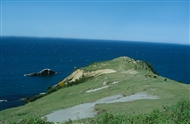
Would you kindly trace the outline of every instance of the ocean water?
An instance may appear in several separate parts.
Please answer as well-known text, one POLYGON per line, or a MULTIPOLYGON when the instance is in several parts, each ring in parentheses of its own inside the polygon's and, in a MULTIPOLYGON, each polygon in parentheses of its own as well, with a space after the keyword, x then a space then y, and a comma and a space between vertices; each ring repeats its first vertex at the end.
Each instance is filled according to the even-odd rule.
POLYGON ((75 67, 79 68, 87 65, 93 62, 109 60, 122 56, 127 56, 139 60, 144 60, 151 63, 153 67, 158 73, 159 75, 167 77, 177 81, 186 83, 190 84, 190 45, 165 44, 157 43, 134 42, 126 41, 127 42, 119 41, 97 40, 68 39, 44 38, 11 37, 1 37, 1 47, 0 80, 0 100, 7 100, 7 102, 0 102, 0 110, 5 109, 25 104, 19 99, 32 96, 46 91, 47 86, 52 86, 57 83, 71 73, 75 67), (27 77, 22 75, 33 72, 37 72, 45 68, 49 68, 55 71, 60 72, 59 74, 47 77, 27 77))

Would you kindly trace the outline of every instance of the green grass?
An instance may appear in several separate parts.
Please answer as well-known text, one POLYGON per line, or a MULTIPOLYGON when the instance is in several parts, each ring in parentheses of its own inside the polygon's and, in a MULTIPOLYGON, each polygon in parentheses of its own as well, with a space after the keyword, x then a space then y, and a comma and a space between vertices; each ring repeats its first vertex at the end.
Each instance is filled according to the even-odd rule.
MULTIPOLYGON (((87 119, 75 121, 69 120, 63 124, 73 124, 78 123, 89 124, 135 124, 133 123, 140 124, 163 124, 171 124, 175 123, 178 124, 178 123, 182 124, 186 124, 190 123, 189 116, 190 118, 190 101, 187 101, 182 99, 177 102, 177 103, 170 106, 163 106, 162 109, 154 109, 147 113, 139 113, 135 115, 130 114, 126 113, 123 114, 123 113, 116 114, 108 112, 102 114, 92 119, 87 119)), ((10 124, 54 124, 46 121, 46 117, 45 119, 41 119, 40 117, 29 117, 31 118, 24 119, 17 123, 13 122, 10 122, 10 124)), ((129 107, 131 106, 126 106, 129 107)))
POLYGON ((190 123, 190 118, 189 120, 190 114, 190 101, 187 101, 182 99, 177 102, 177 104, 174 104, 170 106, 163 106, 162 109, 153 109, 151 112, 144 114, 145 113, 141 114, 133 115, 125 113, 126 114, 119 114, 105 113, 95 118, 90 120, 90 123, 93 124, 175 124, 173 123, 180 124, 186 124, 190 123))
POLYGON ((188 101, 190 97, 188 94, 190 90, 190 85, 184 84, 168 79, 164 81, 165 77, 161 77, 153 78, 154 73, 149 70, 151 69, 146 69, 146 65, 140 61, 135 61, 137 64, 133 63, 135 60, 129 59, 117 58, 109 61, 102 62, 98 62, 94 63, 89 66, 81 68, 90 71, 90 70, 107 69, 113 69, 118 72, 108 74, 104 74, 97 77, 93 78, 87 80, 83 83, 69 87, 62 88, 57 91, 43 97, 35 101, 19 107, 7 109, 7 110, 0 111, 0 120, 7 121, 17 122, 21 119, 29 118, 37 116, 43 116, 47 114, 57 110, 71 107, 82 103, 93 102, 98 100, 112 95, 121 94, 128 96, 134 93, 141 92, 145 92, 149 94, 158 96, 160 99, 152 100, 139 100, 131 102, 122 103, 102 104, 97 104, 94 109, 100 114, 108 112, 112 114, 114 113, 119 114, 128 114, 135 115, 150 112, 154 109, 160 109, 164 106, 171 105, 176 102, 183 98, 188 101), (103 82, 113 82, 116 81, 120 83, 113 85, 109 84, 109 87, 95 92, 86 93, 87 90, 99 88, 103 86, 103 82), (139 72, 136 74, 122 73, 128 70, 134 70, 139 72), (150 74, 152 77, 145 77, 146 74, 150 74))
MULTIPOLYGON (((187 101, 183 99, 182 99, 177 102, 177 103, 170 106, 163 106, 162 109, 154 109, 147 113, 139 113, 135 115, 130 114, 126 113, 122 114, 123 113, 116 114, 108 112, 102 114, 92 119, 86 119, 75 121, 69 120, 66 122, 61 124, 73 124, 78 123, 89 124, 154 124, 152 123, 157 124, 174 124, 172 123, 181 124, 186 124, 190 123, 189 116, 190 118, 190 101, 187 101)), ((42 119, 39 117, 31 117, 29 118, 20 120, 18 123, 14 122, 7 122, 10 124, 52 124, 54 123, 48 122, 47 122, 46 118, 42 119)), ((1 123, 4 124, 4 122, 1 123)), ((126 106, 129 107, 131 106, 126 106)))

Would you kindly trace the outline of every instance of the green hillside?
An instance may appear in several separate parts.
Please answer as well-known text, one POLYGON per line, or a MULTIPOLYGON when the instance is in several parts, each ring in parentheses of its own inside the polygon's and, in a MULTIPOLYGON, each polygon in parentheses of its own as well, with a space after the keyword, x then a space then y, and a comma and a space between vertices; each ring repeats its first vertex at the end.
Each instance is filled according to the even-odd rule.
POLYGON ((142 99, 126 102, 104 103, 99 103, 95 104, 94 111, 99 115, 107 112, 114 114, 127 114, 136 115, 144 113, 150 112, 154 109, 160 109, 164 106, 169 105, 176 103, 181 99, 186 99, 184 100, 190 101, 190 86, 186 84, 183 84, 167 78, 157 75, 155 71, 151 66, 151 65, 143 61, 136 60, 126 57, 120 57, 112 60, 100 62, 96 62, 89 65, 85 67, 78 69, 60 82, 55 82, 56 85, 52 88, 58 87, 57 86, 61 87, 58 91, 54 92, 43 97, 33 102, 30 102, 25 105, 19 107, 11 108, 6 110, 0 111, 1 116, 0 120, 6 122, 10 121, 13 122, 17 122, 22 119, 32 117, 38 116, 42 117, 58 110, 72 107, 78 105, 86 103, 95 102, 101 99, 111 96, 120 94, 124 97, 133 95, 137 93, 145 93, 151 96, 155 96, 156 99, 142 99))

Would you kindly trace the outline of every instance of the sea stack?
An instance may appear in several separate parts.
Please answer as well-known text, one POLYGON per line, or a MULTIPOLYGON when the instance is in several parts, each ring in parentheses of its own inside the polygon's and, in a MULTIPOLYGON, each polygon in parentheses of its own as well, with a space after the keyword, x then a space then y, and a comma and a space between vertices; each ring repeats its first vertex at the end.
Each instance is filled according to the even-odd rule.
POLYGON ((39 72, 32 73, 26 74, 23 75, 25 76, 50 76, 58 73, 50 69, 44 69, 39 72))

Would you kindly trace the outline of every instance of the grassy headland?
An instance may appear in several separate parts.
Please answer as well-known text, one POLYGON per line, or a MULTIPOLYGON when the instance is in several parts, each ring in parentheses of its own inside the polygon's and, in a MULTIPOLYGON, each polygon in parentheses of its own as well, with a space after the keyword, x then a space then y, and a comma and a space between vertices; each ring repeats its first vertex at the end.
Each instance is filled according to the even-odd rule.
POLYGON ((0 111, 1 116, 0 120, 6 122, 17 122, 21 119, 38 116, 42 117, 54 111, 67 108, 84 103, 93 102, 106 97, 114 95, 121 94, 124 96, 129 96, 136 93, 141 92, 145 92, 150 95, 153 95, 159 97, 159 99, 145 99, 127 102, 115 103, 105 104, 107 103, 96 104, 94 110, 99 114, 109 113, 115 115, 117 114, 134 115, 142 114, 150 112, 154 109, 162 109, 163 106, 167 106, 176 103, 181 99, 185 100, 190 101, 190 86, 186 84, 183 84, 167 78, 157 75, 151 66, 145 62, 137 60, 132 59, 127 57, 120 57, 115 59, 107 61, 93 63, 85 67, 81 68, 77 70, 67 77, 60 83, 56 84, 55 87, 61 85, 62 88, 35 101, 19 107, 11 108, 6 110, 0 111), (88 79, 80 83, 75 83, 81 80, 84 78, 88 79), (92 92, 86 92, 90 90, 94 90, 96 91, 92 92), (102 89, 100 88, 107 86, 107 87, 102 89), (101 89, 99 90, 95 90, 96 89, 101 89))

